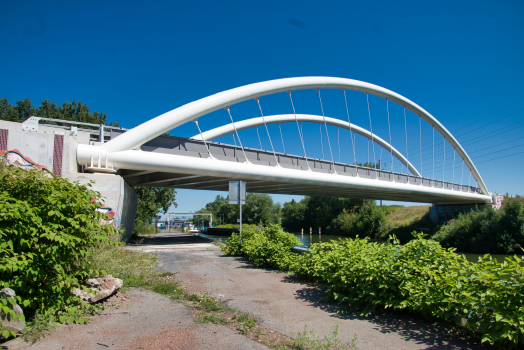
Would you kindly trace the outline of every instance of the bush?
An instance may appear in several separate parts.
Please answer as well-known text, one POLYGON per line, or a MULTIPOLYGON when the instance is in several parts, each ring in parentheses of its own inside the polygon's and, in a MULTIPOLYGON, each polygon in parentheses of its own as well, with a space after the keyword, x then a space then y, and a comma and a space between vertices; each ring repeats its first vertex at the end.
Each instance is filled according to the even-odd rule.
POLYGON ((368 237, 376 239, 380 237, 387 227, 386 216, 383 211, 372 202, 368 202, 359 207, 356 208, 350 212, 345 209, 333 220, 330 229, 332 231, 354 237, 359 236, 364 237, 368 237))
POLYGON ((436 241, 424 239, 422 233, 412 232, 415 239, 403 246, 395 239, 390 239, 385 244, 358 238, 312 244, 310 254, 300 255, 290 253, 288 248, 272 249, 277 243, 271 243, 271 237, 281 238, 283 233, 275 233, 256 237, 254 232, 241 243, 235 238, 230 242, 256 265, 267 265, 290 271, 302 277, 316 281, 326 288, 328 298, 361 310, 362 315, 369 315, 377 309, 389 308, 407 311, 458 329, 462 332, 480 337, 483 341, 510 347, 524 344, 524 316, 522 303, 524 291, 521 287, 524 271, 524 260, 517 257, 507 259, 500 265, 487 254, 476 264, 468 262, 465 257, 455 254, 453 249, 444 249, 436 241))
POLYGON ((423 239, 422 234, 413 233, 416 239, 403 246, 398 246, 399 241, 391 240, 386 243, 373 243, 365 239, 359 239, 313 244, 311 253, 298 258, 291 268, 298 274, 314 279, 327 288, 327 293, 332 299, 361 309, 363 315, 368 315, 378 308, 389 308, 406 310, 423 316, 433 321, 439 321, 456 327, 467 333, 472 333, 491 343, 524 344, 524 331, 521 327, 524 317, 522 310, 522 299, 524 292, 521 286, 524 269, 521 265, 524 261, 516 256, 500 264, 487 255, 482 258, 478 264, 470 263, 463 257, 443 248, 435 241, 423 239))
POLYGON ((432 238, 438 241, 445 247, 454 247, 463 252, 482 253, 501 254, 522 253, 521 247, 524 247, 524 211, 521 202, 514 200, 504 206, 504 208, 496 211, 489 207, 480 212, 473 211, 469 213, 460 215, 458 219, 450 221, 448 224, 442 226, 440 229, 432 238))
POLYGON ((302 244, 293 234, 285 232, 276 225, 273 225, 259 230, 252 228, 243 231, 242 241, 239 234, 234 234, 226 241, 226 245, 222 249, 227 255, 244 255, 257 266, 267 266, 282 269, 286 269, 289 264, 290 259, 297 255, 290 250, 293 246, 302 244))
MULTIPOLYGON (((100 194, 78 183, 72 183, 62 178, 49 178, 41 171, 25 171, 17 168, 1 166, 0 171, 0 288, 12 288, 17 293, 16 300, 23 307, 25 315, 31 317, 37 312, 42 316, 70 323, 74 321, 70 316, 79 305, 79 300, 71 294, 72 287, 80 287, 80 281, 91 275, 100 273, 91 269, 88 258, 89 249, 102 241, 109 242, 111 236, 119 233, 113 226, 104 224, 108 216, 96 210, 100 207, 100 194)), ((5 306, 2 312, 12 314, 5 306)), ((84 322, 82 318, 75 322, 84 322)))

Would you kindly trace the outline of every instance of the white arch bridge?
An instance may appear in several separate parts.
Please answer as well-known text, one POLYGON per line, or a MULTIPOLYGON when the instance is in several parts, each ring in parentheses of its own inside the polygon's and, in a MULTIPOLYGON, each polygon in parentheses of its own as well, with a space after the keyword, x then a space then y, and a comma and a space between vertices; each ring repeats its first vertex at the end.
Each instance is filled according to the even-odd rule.
POLYGON ((249 192, 329 196, 380 199, 445 204, 483 204, 492 202, 492 196, 467 153, 448 130, 432 115, 410 100, 394 92, 372 84, 349 79, 325 77, 298 77, 261 82, 225 91, 187 104, 159 116, 125 132, 112 131, 110 142, 77 146, 77 161, 86 171, 103 172, 118 172, 131 186, 168 187, 227 191, 229 180, 246 180, 249 192), (444 171, 441 179, 434 178, 434 139, 435 131, 442 136, 445 156, 447 142, 449 151, 453 149, 453 181, 444 181, 444 171), (408 159, 406 109, 416 115, 419 123, 420 169, 416 168, 408 159), (368 95, 381 96, 386 102, 389 136, 374 134, 368 95), (347 96, 351 92, 365 93, 370 130, 351 122, 347 96), (405 154, 393 146, 390 119, 391 104, 400 105, 404 112, 404 125, 406 144, 405 154), (433 133, 433 163, 432 178, 422 176, 422 121, 430 125, 433 133), (321 113, 297 114, 294 93, 306 89, 317 90, 321 113), (345 107, 342 119, 325 115, 322 94, 325 88, 341 90, 340 98, 345 107), (284 94, 289 108, 281 114, 263 115, 262 103, 268 95, 284 94), (306 139, 305 124, 319 124, 323 158, 319 159, 307 155, 313 141, 306 139), (340 136, 338 136, 338 161, 332 156, 337 151, 332 132, 330 137, 329 126, 350 135, 342 138, 352 145, 345 150, 353 157, 353 162, 341 160, 340 136), (227 120, 225 124, 205 131, 201 131, 202 117, 222 109, 227 120), (290 132, 282 133, 283 124, 292 124, 299 143, 299 154, 288 154, 285 149, 290 132), (368 139, 368 166, 357 165, 356 136, 368 139), (163 135, 187 122, 195 122, 197 134, 188 138, 163 135), (239 131, 255 129, 260 143, 260 149, 244 147, 239 131), (236 114, 236 106, 249 99, 257 102, 257 117, 251 117, 236 114), (376 168, 375 146, 386 152, 391 169, 376 168), (263 149, 259 129, 266 131, 271 148, 263 149), (477 186, 463 183, 464 165, 477 186), (226 135, 232 135, 233 144, 215 143, 215 139, 224 139, 226 135), (456 157, 461 164, 460 181, 455 181, 456 157), (269 132, 268 125, 278 126, 277 138, 269 132), (369 159, 369 143, 373 146, 373 163, 369 159), (394 171, 394 162, 401 166, 400 171, 394 171), (324 158, 325 140, 329 150, 324 158))

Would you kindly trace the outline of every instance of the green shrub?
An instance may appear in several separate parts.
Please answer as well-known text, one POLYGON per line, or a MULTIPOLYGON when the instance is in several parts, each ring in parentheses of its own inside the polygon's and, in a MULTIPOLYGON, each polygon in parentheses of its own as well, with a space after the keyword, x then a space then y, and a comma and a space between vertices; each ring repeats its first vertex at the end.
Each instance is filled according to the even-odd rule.
POLYGON ((462 256, 454 253, 453 249, 442 248, 438 242, 422 238, 424 234, 413 232, 414 239, 402 247, 397 239, 391 239, 384 243, 372 242, 368 239, 350 239, 312 244, 310 254, 301 255, 286 253, 285 244, 279 249, 272 249, 276 243, 270 243, 273 236, 280 238, 282 234, 265 234, 259 236, 255 233, 244 239, 243 244, 234 240, 235 248, 257 265, 271 266, 291 271, 298 275, 315 281, 326 288, 328 298, 361 310, 362 315, 369 315, 376 310, 389 308, 408 311, 435 322, 439 322, 494 344, 511 347, 524 344, 524 308, 523 304, 524 290, 521 286, 524 278, 524 260, 517 257, 507 259, 500 265, 487 254, 477 263, 470 263, 462 256))
POLYGON ((329 230, 332 231, 353 237, 359 236, 372 238, 376 239, 380 237, 387 227, 386 216, 383 211, 372 202, 365 202, 362 206, 354 208, 352 211, 343 210, 332 222, 329 230))
POLYGON ((448 224, 442 226, 440 229, 432 238, 438 241, 445 247, 453 247, 462 252, 501 254, 522 253, 521 247, 524 247, 524 210, 520 201, 514 200, 509 203, 502 209, 496 211, 489 207, 482 211, 473 211, 469 213, 460 215, 458 219, 450 221, 448 224))
MULTIPOLYGON (((100 194, 78 183, 72 183, 62 178, 49 178, 41 171, 25 171, 17 168, 1 166, 0 171, 0 288, 8 287, 15 290, 17 302, 21 304, 26 316, 32 317, 38 310, 40 315, 69 323, 82 322, 72 316, 79 303, 78 299, 71 294, 72 288, 80 286, 79 282, 90 275, 100 273, 90 268, 89 249, 102 241, 110 243, 110 237, 119 233, 112 225, 105 225, 104 221, 108 219, 107 215, 97 211, 100 206, 100 194)), ((4 306, 3 313, 11 313, 4 306)))
POLYGON ((259 230, 252 228, 243 231, 242 241, 239 234, 234 234, 226 241, 226 245, 222 249, 227 255, 244 255, 257 266, 265 266, 283 269, 286 269, 291 258, 297 255, 290 250, 293 246, 302 244, 293 234, 285 232, 275 224, 270 226, 259 230))

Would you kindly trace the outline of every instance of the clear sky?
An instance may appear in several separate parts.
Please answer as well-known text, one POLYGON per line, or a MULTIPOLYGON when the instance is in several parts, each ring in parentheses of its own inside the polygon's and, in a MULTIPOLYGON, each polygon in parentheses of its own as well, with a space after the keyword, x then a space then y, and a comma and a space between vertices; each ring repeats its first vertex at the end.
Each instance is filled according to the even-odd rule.
MULTIPOLYGON (((294 76, 334 76, 361 80, 382 86, 405 96, 426 109, 452 132, 470 155, 490 190, 497 193, 523 194, 524 152, 524 20, 523 1, 312 1, 149 1, 65 1, 4 1, 0 13, 0 38, 3 50, 0 56, 0 97, 7 97, 11 103, 28 96, 36 106, 45 98, 60 103, 75 100, 87 103, 91 109, 106 112, 109 119, 129 128, 191 101, 228 89, 255 82, 294 76)), ((423 123, 421 136, 417 117, 409 112, 405 128, 402 108, 391 106, 393 145, 403 152, 406 148, 404 127, 408 134, 408 157, 420 169, 420 138, 422 142, 422 174, 426 176, 467 183, 469 174, 462 175, 461 163, 457 161, 453 175, 453 155, 448 146, 444 168, 442 137, 435 136, 435 164, 432 158, 432 131, 429 125, 423 123)), ((179 211, 197 210, 216 196, 216 192, 178 190, 179 211)), ((385 139, 389 139, 385 100, 371 96, 370 103, 373 132, 385 139)), ((350 93, 348 99, 353 123, 369 129, 366 97, 361 93, 350 93)), ((347 118, 341 91, 321 91, 326 115, 342 119, 347 118)), ((315 90, 296 93, 296 106, 299 113, 322 114, 315 90)), ((292 113, 286 94, 260 99, 265 114, 292 113)), ((304 125, 308 156, 322 158, 318 125, 304 125)), ((303 154, 295 124, 283 127, 287 153, 303 154)), ((232 109, 233 118, 239 120, 260 115, 255 102, 248 101, 232 109)), ((222 110, 202 118, 200 122, 204 130, 226 123, 229 115, 222 110)), ((349 132, 340 131, 341 161, 353 162, 349 132)), ((239 135, 246 146, 259 148, 255 130, 247 130, 239 135)), ((357 162, 367 162, 367 141, 356 138, 357 162)), ((193 124, 171 131, 176 136, 192 136, 198 132, 193 124)), ((334 159, 338 160, 337 129, 328 127, 334 159)), ((276 127, 269 130, 277 151, 282 151, 276 127)), ((324 159, 331 158, 324 129, 324 159)), ((260 130, 263 147, 269 149, 269 138, 260 130)), ((391 166, 389 155, 383 154, 381 158, 387 169, 391 166)), ((276 201, 290 201, 289 196, 275 196, 276 201)), ((400 163, 394 162, 394 171, 401 171, 400 163)), ((217 141, 232 143, 231 136, 217 141)), ((375 160, 380 159, 380 149, 376 148, 375 160)))

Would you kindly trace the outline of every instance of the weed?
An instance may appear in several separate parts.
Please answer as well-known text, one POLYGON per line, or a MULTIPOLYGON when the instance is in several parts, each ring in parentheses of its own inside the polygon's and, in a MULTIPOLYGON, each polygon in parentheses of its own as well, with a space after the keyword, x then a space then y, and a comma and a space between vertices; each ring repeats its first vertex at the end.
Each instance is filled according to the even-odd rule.
POLYGON ((199 301, 198 308, 203 311, 212 312, 218 312, 222 311, 226 308, 225 304, 216 298, 207 293, 204 293, 200 296, 199 301))
POLYGON ((232 319, 235 320, 240 323, 244 323, 244 325, 251 328, 256 326, 257 324, 256 320, 250 317, 248 313, 242 313, 244 314, 234 315, 232 319))
POLYGON ((52 334, 55 328, 61 324, 47 317, 42 314, 37 312, 32 320, 26 324, 26 326, 22 332, 22 339, 27 342, 32 344, 44 336, 52 334))
POLYGON ((221 325, 228 325, 230 321, 225 318, 216 315, 208 314, 204 314, 202 318, 199 318, 195 320, 195 322, 200 323, 211 323, 221 325))
POLYGON ((353 339, 351 345, 347 346, 341 344, 341 341, 338 337, 338 324, 334 327, 332 332, 321 340, 319 335, 312 330, 308 331, 306 325, 303 332, 298 332, 295 336, 292 332, 291 336, 292 340, 287 344, 291 349, 300 350, 325 350, 338 349, 357 350, 355 346, 356 338, 356 333, 353 339))
POLYGON ((236 329, 238 330, 240 334, 244 335, 248 335, 247 334, 249 330, 249 328, 245 326, 240 326, 236 329))

